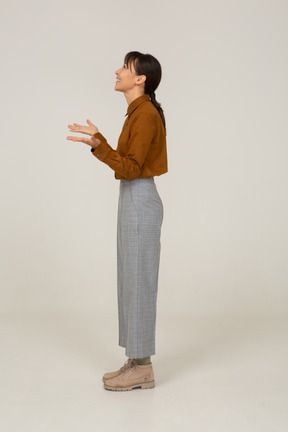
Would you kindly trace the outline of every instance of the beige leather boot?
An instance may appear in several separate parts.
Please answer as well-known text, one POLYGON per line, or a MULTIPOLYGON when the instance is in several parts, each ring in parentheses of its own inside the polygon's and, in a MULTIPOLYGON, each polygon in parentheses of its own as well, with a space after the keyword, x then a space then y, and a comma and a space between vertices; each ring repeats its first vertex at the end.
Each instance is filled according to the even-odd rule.
POLYGON ((115 377, 129 368, 130 368, 130 365, 134 362, 135 364, 135 360, 133 358, 129 358, 119 370, 112 372, 105 373, 102 379, 105 384, 106 379, 110 379, 115 377))
POLYGON ((145 365, 139 365, 134 360, 127 369, 116 376, 112 378, 105 380, 104 384, 104 388, 108 390, 114 390, 118 391, 131 390, 134 388, 140 387, 142 389, 147 389, 155 387, 154 373, 153 370, 152 363, 145 365))

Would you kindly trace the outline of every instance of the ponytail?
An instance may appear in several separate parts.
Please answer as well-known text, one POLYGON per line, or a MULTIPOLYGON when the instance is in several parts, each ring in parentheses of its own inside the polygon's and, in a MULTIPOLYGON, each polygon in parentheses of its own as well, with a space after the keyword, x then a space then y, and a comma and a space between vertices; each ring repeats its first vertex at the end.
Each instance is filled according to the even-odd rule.
POLYGON ((150 95, 151 101, 158 111, 162 120, 164 126, 165 132, 166 136, 167 135, 166 126, 165 118, 163 110, 160 103, 156 100, 155 92, 151 92, 150 95))

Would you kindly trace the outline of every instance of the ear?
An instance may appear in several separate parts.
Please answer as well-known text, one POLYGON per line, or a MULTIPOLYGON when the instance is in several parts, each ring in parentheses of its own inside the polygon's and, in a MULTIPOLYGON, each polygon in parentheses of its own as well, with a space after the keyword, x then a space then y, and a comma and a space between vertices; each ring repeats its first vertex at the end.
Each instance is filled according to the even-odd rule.
POLYGON ((136 80, 137 84, 143 84, 145 82, 146 78, 146 76, 144 75, 139 75, 136 80))

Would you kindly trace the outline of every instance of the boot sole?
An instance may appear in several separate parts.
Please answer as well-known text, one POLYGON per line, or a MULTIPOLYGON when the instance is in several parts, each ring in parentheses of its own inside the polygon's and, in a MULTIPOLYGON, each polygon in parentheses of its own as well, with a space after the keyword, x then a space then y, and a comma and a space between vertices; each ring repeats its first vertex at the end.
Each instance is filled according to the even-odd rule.
POLYGON ((106 390, 119 391, 127 391, 131 390, 135 388, 147 389, 154 388, 155 386, 155 380, 154 380, 150 382, 146 382, 133 385, 126 387, 116 387, 110 386, 104 382, 104 387, 106 390))

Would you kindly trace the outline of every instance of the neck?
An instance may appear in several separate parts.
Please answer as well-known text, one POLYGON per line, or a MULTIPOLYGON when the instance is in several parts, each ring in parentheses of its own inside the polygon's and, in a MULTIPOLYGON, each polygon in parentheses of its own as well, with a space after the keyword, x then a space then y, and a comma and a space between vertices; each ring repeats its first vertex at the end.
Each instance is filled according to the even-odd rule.
POLYGON ((126 92, 124 92, 125 97, 128 104, 129 105, 137 98, 143 95, 144 95, 144 91, 137 88, 136 89, 132 89, 126 92))

